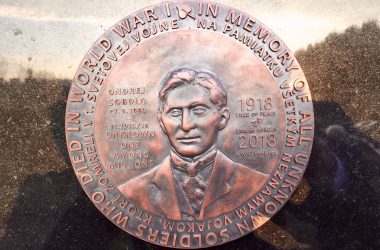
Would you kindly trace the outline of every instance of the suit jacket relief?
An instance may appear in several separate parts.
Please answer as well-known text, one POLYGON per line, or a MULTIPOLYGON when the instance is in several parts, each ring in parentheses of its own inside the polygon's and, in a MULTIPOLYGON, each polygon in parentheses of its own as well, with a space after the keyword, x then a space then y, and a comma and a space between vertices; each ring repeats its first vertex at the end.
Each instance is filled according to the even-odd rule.
MULTIPOLYGON (((218 151, 215 158, 214 164, 202 207, 201 208, 199 219, 206 219, 214 217, 230 211, 241 205, 258 192, 268 179, 268 175, 258 172, 240 164, 234 162, 221 152, 218 151)), ((146 173, 134 178, 119 186, 120 191, 132 202, 151 213, 163 216, 169 219, 176 220, 181 220, 181 213, 179 208, 172 169, 170 163, 169 157, 166 157, 163 162, 146 173)))

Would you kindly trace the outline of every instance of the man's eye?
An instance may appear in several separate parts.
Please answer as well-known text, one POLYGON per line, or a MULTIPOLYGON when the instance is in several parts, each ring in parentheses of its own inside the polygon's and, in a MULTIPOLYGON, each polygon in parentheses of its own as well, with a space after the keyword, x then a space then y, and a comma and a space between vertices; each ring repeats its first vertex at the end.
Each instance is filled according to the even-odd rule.
POLYGON ((172 110, 169 112, 170 115, 174 117, 178 117, 181 116, 182 112, 180 110, 176 109, 172 110))
POLYGON ((196 107, 192 109, 192 112, 197 115, 201 115, 205 113, 206 111, 207 110, 203 107, 196 107))

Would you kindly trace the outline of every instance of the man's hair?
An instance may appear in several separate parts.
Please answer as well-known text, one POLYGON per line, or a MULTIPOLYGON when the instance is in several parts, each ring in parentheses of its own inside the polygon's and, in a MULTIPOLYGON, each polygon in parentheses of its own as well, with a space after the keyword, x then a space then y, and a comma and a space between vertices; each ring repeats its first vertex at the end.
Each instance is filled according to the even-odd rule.
POLYGON ((197 71, 193 69, 187 68, 179 68, 169 73, 164 80, 161 89, 159 93, 159 101, 160 99, 159 108, 160 113, 166 100, 167 96, 170 91, 180 86, 186 85, 191 85, 193 86, 198 85, 206 89, 209 93, 211 102, 219 109, 227 106, 227 93, 220 81, 216 75, 210 72, 204 71, 197 71))

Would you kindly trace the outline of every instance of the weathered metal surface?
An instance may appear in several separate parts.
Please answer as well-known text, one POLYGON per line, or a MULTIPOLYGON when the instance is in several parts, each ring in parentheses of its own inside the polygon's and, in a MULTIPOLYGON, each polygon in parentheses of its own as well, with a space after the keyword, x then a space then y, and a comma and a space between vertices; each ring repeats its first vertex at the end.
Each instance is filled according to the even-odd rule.
POLYGON ((314 135, 314 118, 311 97, 305 76, 293 55, 278 37, 258 20, 239 10, 215 3, 192 1, 178 1, 151 6, 132 14, 117 23, 102 35, 84 58, 74 78, 68 99, 66 114, 66 134, 69 153, 74 169, 83 188, 91 200, 103 214, 119 227, 137 237, 152 243, 175 248, 199 248, 217 245, 236 239, 259 227, 273 216, 291 196, 301 179, 307 165, 314 135))

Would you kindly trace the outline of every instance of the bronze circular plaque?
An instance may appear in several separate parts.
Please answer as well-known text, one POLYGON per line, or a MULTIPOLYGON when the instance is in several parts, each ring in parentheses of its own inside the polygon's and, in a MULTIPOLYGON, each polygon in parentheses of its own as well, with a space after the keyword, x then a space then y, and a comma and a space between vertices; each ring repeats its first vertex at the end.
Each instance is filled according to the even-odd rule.
POLYGON ((313 141, 314 121, 312 102, 306 79, 297 61, 287 47, 274 33, 255 18, 239 10, 215 3, 194 1, 174 1, 148 7, 130 15, 115 24, 98 39, 82 61, 75 75, 68 97, 66 115, 66 132, 68 148, 73 167, 81 185, 91 200, 102 213, 117 226, 136 237, 155 244, 177 248, 200 248, 218 245, 238 238, 258 228, 275 214, 291 196, 301 179, 307 165, 313 141))

